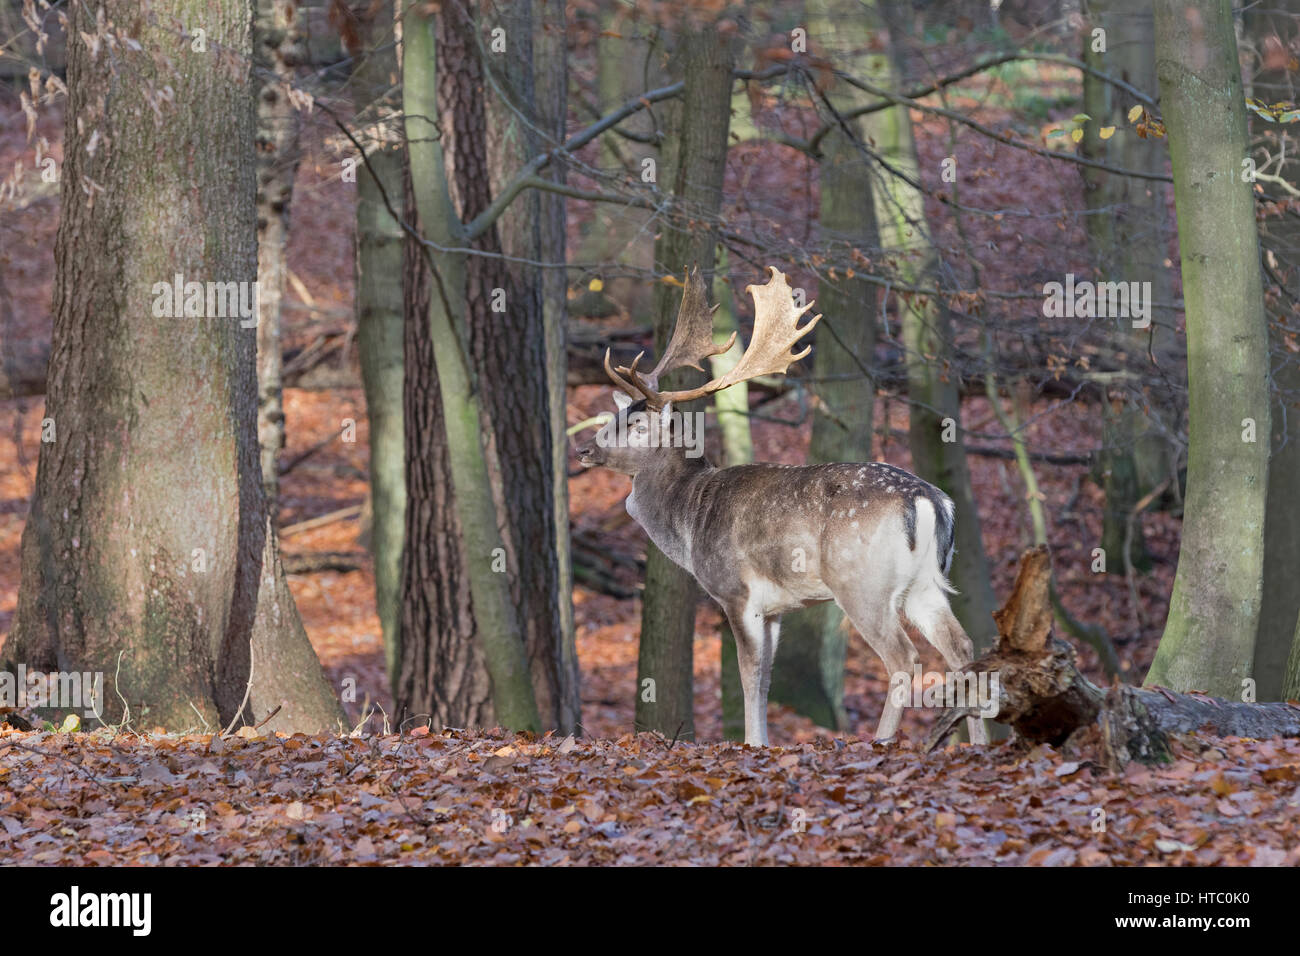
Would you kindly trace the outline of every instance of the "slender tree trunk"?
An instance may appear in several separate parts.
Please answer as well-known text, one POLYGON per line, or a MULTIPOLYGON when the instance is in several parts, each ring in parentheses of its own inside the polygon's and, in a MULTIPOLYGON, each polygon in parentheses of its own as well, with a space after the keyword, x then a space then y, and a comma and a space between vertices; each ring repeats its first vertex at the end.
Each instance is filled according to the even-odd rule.
MULTIPOLYGON (((1101 476, 1106 502, 1101 543, 1111 572, 1124 574, 1130 561, 1138 569, 1150 568, 1140 515, 1133 520, 1132 555, 1125 555, 1129 524, 1137 502, 1172 472, 1174 451, 1151 419, 1168 414, 1161 401, 1149 394, 1127 396, 1114 407, 1106 402, 1101 476)), ((1084 168, 1088 232, 1099 281, 1148 282, 1153 301, 1171 299, 1169 270, 1163 264, 1166 257, 1166 193, 1152 182, 1084 168)), ((1116 77, 1148 93, 1155 94, 1154 23, 1149 0, 1121 3, 1110 0, 1089 0, 1083 59, 1097 70, 1116 77), (1105 29, 1105 51, 1090 28, 1105 29)), ((1137 101, 1091 74, 1084 74, 1084 112, 1092 118, 1085 125, 1081 153, 1090 158, 1145 172, 1160 172, 1166 156, 1159 140, 1137 137, 1125 116, 1137 101), (1103 141, 1099 130, 1113 126, 1118 132, 1103 141)), ((1118 333, 1135 372, 1154 372, 1147 355, 1153 355, 1167 368, 1181 360, 1173 352, 1172 317, 1152 310, 1150 328, 1136 330, 1129 319, 1121 318, 1118 333)))
MULTIPOLYGON (((363 39, 352 78, 357 115, 365 125, 359 138, 367 148, 366 161, 357 171, 356 256, 356 314, 359 358, 369 426, 371 519, 369 545, 374 561, 376 606, 382 629, 389 684, 396 691, 400 664, 401 576, 406 501, 403 416, 404 320, 402 283, 393 279, 403 275, 403 229, 386 208, 384 196, 402 212, 404 159, 394 105, 386 99, 397 78, 392 2, 385 2, 362 10, 363 39)), ((426 284, 424 310, 428 308, 426 284)))
MULTIPOLYGON (((580 671, 576 652, 568 480, 567 397, 567 300, 568 286, 565 269, 553 267, 538 271, 541 290, 552 460, 551 470, 557 567, 558 650, 555 724, 563 730, 581 729, 580 671)), ((534 46, 536 121, 541 132, 552 142, 563 142, 567 130, 568 75, 565 3, 561 0, 534 0, 534 46)), ((567 262, 567 216, 564 196, 539 192, 537 214, 538 259, 558 265, 567 262)), ((553 161, 543 173, 544 177, 562 184, 566 179, 566 168, 563 160, 553 161)))
MULTIPOLYGON (((1294 346, 1300 337, 1300 323, 1295 303, 1300 295, 1300 229, 1292 215, 1260 220, 1261 241, 1288 293, 1276 299, 1277 310, 1269 322, 1272 393, 1271 451, 1264 528, 1264 556, 1262 598, 1253 670, 1258 700, 1282 700, 1300 605, 1300 589, 1294 585, 1300 577, 1300 502, 1294 492, 1300 484, 1300 364, 1294 346)), ((1296 92, 1293 76, 1272 58, 1295 42, 1300 29, 1300 1, 1281 0, 1246 12, 1246 25, 1257 54, 1265 57, 1262 68, 1254 75, 1252 95, 1267 103, 1294 100, 1296 92)), ((1290 158, 1299 145, 1293 127, 1251 119, 1255 140, 1272 156, 1284 149, 1290 158)), ((1300 164, 1291 158, 1274 172, 1300 188, 1300 164)), ((1288 696, 1300 698, 1300 674, 1295 674, 1288 696)))
MULTIPOLYGON (((486 416, 480 411, 485 396, 473 362, 474 340, 462 319, 471 312, 471 302, 485 295, 480 273, 466 262, 465 254, 429 252, 435 271, 429 316, 431 343, 436 363, 457 513, 460 522, 476 627, 491 680, 495 719, 514 730, 540 730, 541 722, 533 693, 523 632, 510 578, 518 572, 501 562, 508 556, 498 518, 483 439, 486 416)), ((417 208, 430 240, 443 247, 462 245, 463 229, 452 204, 442 142, 433 118, 440 116, 438 104, 441 83, 462 82, 454 69, 467 67, 463 58, 446 71, 438 70, 434 25, 451 37, 441 17, 431 18, 419 7, 408 7, 403 19, 403 93, 409 161, 417 208)), ((415 523, 425 504, 417 508, 417 487, 408 469, 408 500, 407 557, 419 547, 415 523)), ((407 389, 419 387, 407 366, 407 389)), ((443 129, 441 135, 465 136, 464 131, 443 129)), ((469 96, 462 86, 450 96, 469 96)), ((403 629, 411 641, 417 635, 403 629)), ((438 693, 438 680, 429 693, 438 693)), ((418 599, 409 592, 404 601, 418 599)), ((545 393, 540 406, 547 407, 545 393)))
MULTIPOLYGON (((561 242, 557 261, 563 262, 563 197, 530 189, 516 199, 495 226, 476 241, 476 247, 511 258, 470 259, 470 268, 484 294, 470 301, 471 334, 491 424, 489 449, 495 493, 506 537, 515 594, 519 600, 534 688, 545 727, 568 732, 576 728, 580 703, 571 611, 572 582, 568 561, 567 466, 562 410, 557 424, 552 380, 563 385, 567 361, 545 316, 549 297, 553 323, 556 303, 565 301, 563 270, 544 270, 531 263, 557 258, 542 236, 561 242)), ((563 139, 563 106, 556 93, 565 89, 563 18, 538 0, 495 9, 497 19, 461 24, 463 38, 453 52, 449 35, 447 63, 465 63, 452 71, 466 80, 462 96, 449 96, 442 115, 458 117, 448 123, 454 197, 464 222, 477 215, 525 162, 563 139), (502 26, 506 48, 499 53, 475 40, 502 26), (539 99, 539 85, 547 97, 545 112, 539 99)))
POLYGON ((1268 347, 1252 189, 1238 174, 1248 146, 1245 109, 1229 0, 1155 0, 1156 47, 1162 110, 1169 137, 1177 211, 1188 344, 1190 435, 1187 496, 1180 557, 1166 627, 1146 682, 1180 690, 1197 689, 1236 698, 1252 669, 1261 598, 1270 411, 1267 383, 1268 347))
MULTIPOLYGON (((838 265, 835 278, 824 275, 819 283, 816 311, 826 316, 817 330, 812 371, 817 402, 807 463, 871 460, 874 383, 869 372, 874 361, 877 290, 863 279, 843 277, 856 252, 864 257, 879 246, 869 162, 853 140, 862 141, 862 122, 849 120, 853 138, 839 128, 824 137, 819 165, 821 243, 827 257, 838 265)), ((842 729, 847 722, 843 701, 844 666, 849 632, 839 605, 829 601, 785 617, 772 676, 771 700, 789 705, 825 728, 842 729)), ((852 11, 855 4, 834 0, 819 0, 809 5, 810 27, 814 40, 842 53, 833 58, 852 72, 869 70, 867 52, 872 47, 868 20, 852 11)), ((841 83, 828 95, 836 111, 844 112, 866 103, 872 98, 841 83)))
POLYGON ((56 430, 41 448, 33 503, 22 541, 22 577, 15 629, 5 647, 5 666, 103 672, 105 722, 131 721, 135 727, 218 728, 238 719, 254 724, 283 704, 267 729, 314 732, 339 730, 343 713, 304 632, 281 568, 258 461, 256 332, 204 302, 190 315, 167 294, 174 281, 252 284, 256 278, 256 182, 252 163, 255 124, 248 3, 220 0, 205 7, 208 52, 178 51, 172 24, 186 20, 187 3, 122 1, 113 12, 142 50, 118 42, 113 72, 87 44, 98 31, 90 5, 71 6, 62 208, 56 250, 53 347, 48 376, 46 414, 56 430), (171 86, 177 107, 164 106, 165 122, 156 122, 149 91, 171 86), (84 195, 87 182, 103 187, 84 195))
POLYGON ((305 22, 296 0, 255 0, 254 48, 257 86, 257 227, 258 249, 258 431, 263 482, 273 514, 278 504, 278 455, 284 444, 284 421, 282 387, 281 311, 287 266, 286 248, 294 180, 299 160, 298 145, 299 119, 288 95, 297 64, 303 59, 305 22))
MULTIPOLYGON (((952 599, 952 609, 980 652, 991 647, 996 633, 991 619, 995 603, 962 434, 959 377, 952 363, 950 314, 945 304, 927 296, 899 292, 897 306, 905 349, 910 408, 909 437, 914 472, 952 497, 956 510, 955 555, 950 577, 958 592, 952 599)), ((903 176, 881 171, 873 194, 882 250, 902 283, 909 285, 928 285, 938 263, 925 216, 923 195, 905 180, 917 181, 921 178, 908 110, 896 107, 867 116, 867 131, 881 159, 903 176)), ((900 67, 895 57, 880 57, 877 80, 894 89, 902 88, 900 67)), ((898 33, 891 41, 898 53, 902 39, 899 16, 889 17, 898 33)))
MULTIPOLYGON (((394 696, 398 722, 427 715, 431 727, 488 727, 494 724, 492 688, 476 628, 460 519, 457 510, 441 393, 430 322, 432 276, 418 241, 408 235, 403 244, 403 288, 405 308, 405 363, 404 393, 406 460, 405 487, 409 488, 400 598, 402 640, 394 696)), ((420 226, 409 174, 404 175, 406 221, 420 226)))
MULTIPOLYGON (((753 462, 752 434, 750 428, 748 390, 746 383, 742 382, 715 394, 713 401, 722 439, 724 468, 753 462)), ((744 740, 743 688, 741 681, 734 633, 724 615, 721 627, 720 654, 720 700, 724 738, 730 740, 744 740)), ((719 256, 718 273, 715 284, 719 304, 713 322, 715 344, 723 345, 733 332, 739 332, 734 299, 729 282, 728 256, 724 248, 719 256)), ((738 363, 745 349, 738 335, 730 350, 710 358, 710 370, 713 378, 722 377, 738 363)))
MULTIPOLYGON (((667 83, 662 47, 657 38, 652 17, 639 16, 637 9, 617 4, 599 4, 598 14, 601 32, 596 41, 596 110, 604 115, 643 92, 667 83)), ((578 243, 577 261, 619 263, 641 270, 650 270, 654 263, 654 229, 648 226, 652 212, 606 203, 597 203, 578 243)), ((619 126, 639 138, 635 141, 612 134, 601 137, 603 164, 620 167, 628 180, 641 183, 645 172, 644 161, 658 158, 658 147, 652 140, 660 114, 643 109, 619 126)), ((602 304, 614 299, 634 314, 641 315, 652 309, 651 290, 635 277, 606 276, 602 304)))
MULTIPOLYGON (((711 30, 686 27, 679 41, 679 53, 684 65, 685 87, 678 126, 681 132, 665 181, 671 184, 672 203, 671 224, 664 227, 655 250, 656 274, 681 275, 685 265, 698 263, 706 288, 712 284, 728 139, 730 97, 734 51, 731 44, 711 30)), ((694 736, 693 701, 693 641, 698 589, 691 576, 648 542, 646 579, 641 624, 635 728, 690 739, 694 736)), ((655 287, 655 336, 658 353, 662 355, 676 317, 681 295, 678 286, 661 283, 655 287)), ((667 375, 661 385, 670 388, 690 387, 703 381, 702 373, 686 370, 667 375)), ((695 413, 701 403, 692 401, 677 409, 686 415, 695 413)))

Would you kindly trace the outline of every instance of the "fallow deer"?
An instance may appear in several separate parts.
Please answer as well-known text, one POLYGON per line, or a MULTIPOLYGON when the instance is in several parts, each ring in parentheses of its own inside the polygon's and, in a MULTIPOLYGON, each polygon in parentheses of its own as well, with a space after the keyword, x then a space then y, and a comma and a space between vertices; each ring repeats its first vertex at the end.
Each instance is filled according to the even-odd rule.
MULTIPOLYGON (((788 611, 834 599, 893 675, 903 673, 910 679, 919 656, 901 623, 900 612, 937 648, 955 672, 972 659, 972 643, 949 608, 947 574, 954 551, 954 505, 942 491, 906 471, 881 462, 802 465, 747 464, 718 469, 682 448, 672 407, 762 375, 782 374, 812 348, 791 349, 822 317, 797 324, 813 304, 797 307, 785 275, 772 266, 768 283, 746 287, 755 304, 754 332, 749 346, 733 369, 700 387, 664 392, 657 388, 662 375, 681 366, 702 370, 702 360, 730 349, 735 335, 725 344, 714 344, 706 290, 697 269, 689 272, 676 325, 663 356, 651 373, 638 372, 641 354, 628 366, 612 367, 608 349, 604 369, 616 387, 617 414, 577 456, 584 466, 605 466, 634 478, 626 509, 663 553, 692 575, 725 612, 734 631, 744 698, 746 744, 767 745, 766 705, 781 616, 788 611)), ((894 737, 903 709, 889 692, 875 734, 878 741, 894 737)), ((970 718, 971 741, 985 743, 983 724, 970 718)))

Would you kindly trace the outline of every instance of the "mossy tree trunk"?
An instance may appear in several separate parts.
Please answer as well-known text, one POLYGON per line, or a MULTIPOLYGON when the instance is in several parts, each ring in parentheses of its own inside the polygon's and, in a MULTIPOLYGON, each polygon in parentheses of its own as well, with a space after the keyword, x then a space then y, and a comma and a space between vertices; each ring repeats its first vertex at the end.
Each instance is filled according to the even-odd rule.
POLYGON ((366 401, 370 450, 370 518, 369 547, 374 560, 376 606, 381 625, 389 684, 396 692, 400 660, 400 592, 406 501, 403 414, 404 315, 402 282, 404 233, 384 199, 402 214, 404 155, 396 103, 388 100, 399 73, 394 43, 394 10, 391 1, 364 8, 357 36, 361 42, 352 76, 355 107, 362 128, 358 137, 368 152, 357 172, 355 275, 358 354, 366 401))
POLYGON ((1155 0, 1156 50, 1162 109, 1172 160, 1187 330, 1190 427, 1187 492, 1181 549, 1166 627, 1146 682, 1180 690, 1197 689, 1237 698, 1252 670, 1261 599, 1271 404, 1267 386, 1268 345, 1252 187, 1239 175, 1249 142, 1231 6, 1228 0, 1155 0))
MULTIPOLYGON (((677 128, 681 131, 662 183, 671 186, 670 222, 664 226, 655 249, 655 272, 672 276, 682 275, 684 266, 698 264, 706 287, 712 286, 728 137, 734 48, 707 25, 685 25, 678 42, 685 83, 677 128)), ((637 731, 657 730, 671 737, 693 738, 693 640, 699 589, 692 578, 648 541, 646 579, 641 621, 635 720, 637 731)), ((663 353, 681 302, 679 286, 660 283, 654 291, 654 320, 657 354, 663 353)), ((702 383, 703 374, 685 369, 666 376, 660 387, 681 388, 702 383)), ((702 403, 688 402, 679 411, 693 415, 702 403)))

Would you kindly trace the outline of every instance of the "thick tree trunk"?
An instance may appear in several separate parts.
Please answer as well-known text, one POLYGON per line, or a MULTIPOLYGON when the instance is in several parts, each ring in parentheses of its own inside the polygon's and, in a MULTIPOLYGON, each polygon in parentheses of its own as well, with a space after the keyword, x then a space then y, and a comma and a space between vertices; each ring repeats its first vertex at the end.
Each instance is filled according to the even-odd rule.
POLYGON ((305 22, 296 0, 255 0, 254 47, 257 87, 257 136, 256 140, 258 269, 258 431, 263 482, 273 514, 278 504, 278 455, 284 444, 284 421, 282 387, 281 307, 286 277, 286 247, 294 180, 299 160, 298 145, 299 119, 288 95, 297 64, 304 58, 305 22))
MULTIPOLYGON (((711 288, 728 142, 730 94, 734 53, 731 43, 709 29, 686 26, 679 40, 679 52, 684 68, 685 88, 677 127, 680 131, 667 180, 671 185, 672 211, 655 249, 655 273, 672 276, 681 274, 684 266, 698 264, 705 287, 711 288)), ((657 730, 671 737, 694 739, 693 626, 700 592, 692 577, 648 542, 646 580, 642 611, 636 696, 636 730, 657 730)), ((656 352, 662 355, 676 317, 680 297, 677 286, 659 283, 654 291, 656 352)), ((665 376, 660 386, 675 389, 702 383, 704 375, 687 369, 665 376)), ((695 414, 701 403, 696 401, 677 409, 684 414, 695 414)))
POLYGON ((1177 212, 1188 345, 1190 432, 1187 495, 1180 556, 1167 624, 1146 682, 1237 697, 1251 674, 1261 598, 1270 424, 1267 327, 1264 314, 1255 209, 1251 186, 1238 174, 1248 146, 1244 103, 1231 8, 1227 0, 1156 0, 1156 48, 1163 117, 1169 137, 1177 212))
MULTIPOLYGON (((484 437, 486 415, 482 410, 484 390, 473 363, 474 340, 462 318, 470 313, 470 302, 485 295, 478 266, 469 265, 464 254, 427 252, 435 270, 429 315, 431 344, 437 369, 456 511, 459 519, 477 633, 491 681, 495 719, 513 730, 539 730, 541 723, 533 693, 524 637, 508 566, 501 562, 508 557, 493 494, 484 437)), ((452 72, 438 69, 434 25, 444 23, 415 6, 406 9, 403 21, 403 94, 409 162, 417 209, 429 239, 443 248, 464 243, 463 229, 451 199, 441 136, 464 136, 466 132, 437 125, 441 82, 461 82, 452 72)), ((407 559, 420 548, 421 535, 415 524, 428 507, 416 497, 428 492, 425 486, 417 486, 408 462, 408 494, 407 559)), ((433 640, 433 636, 407 630, 404 623, 403 632, 410 641, 433 640)), ((408 364, 406 390, 421 386, 408 364)), ((441 680, 434 680, 428 694, 440 693, 441 680)), ((419 600, 419 594, 407 591, 404 602, 419 600)), ((429 668, 441 667, 442 662, 430 657, 429 668)), ((455 66, 466 67, 463 57, 455 66)))
MULTIPOLYGON (((1170 736, 1195 733, 1256 738, 1300 736, 1300 707, 1286 703, 1250 704, 1193 694, 1174 693, 1164 689, 1141 689, 1117 683, 1108 690, 1095 686, 1077 670, 1074 652, 1070 644, 1052 636, 1051 568, 1046 546, 1024 553, 1013 591, 996 617, 999 638, 997 646, 974 662, 971 671, 990 674, 989 687, 996 686, 998 720, 1009 724, 1023 740, 1076 750, 1096 742, 1101 761, 1116 772, 1133 759, 1150 764, 1170 759, 1170 736)), ((973 708, 966 707, 947 710, 933 728, 927 740, 927 750, 937 745, 973 708)))
POLYGON ((371 520, 369 546, 374 559, 376 606, 382 629, 390 688, 397 689, 401 656, 400 628, 401 612, 400 590, 406 502, 403 415, 404 316, 403 309, 403 283, 393 277, 406 275, 403 265, 403 230, 387 209, 384 196, 402 212, 404 159, 394 106, 383 99, 397 76, 392 2, 366 8, 371 18, 362 22, 364 39, 352 77, 357 114, 367 125, 359 139, 367 148, 366 163, 357 170, 356 257, 356 310, 358 355, 364 387, 369 428, 371 520))
POLYGON ((187 3, 123 2, 114 10, 115 23, 136 25, 139 53, 119 43, 113 72, 86 43, 96 32, 93 8, 77 4, 71 10, 62 212, 56 247, 53 348, 48 377, 46 414, 56 424, 55 440, 42 444, 33 503, 22 541, 22 577, 15 629, 4 649, 5 666, 104 672, 104 721, 130 720, 135 727, 216 728, 235 720, 248 690, 242 721, 256 723, 283 703, 268 729, 314 732, 339 730, 343 713, 302 628, 284 579, 262 484, 258 457, 256 343, 251 323, 201 304, 202 316, 164 315, 172 281, 241 283, 247 291, 256 278, 254 134, 249 6, 232 0, 210 4, 205 15, 209 53, 177 52, 172 23, 184 22, 187 3), (149 91, 171 85, 178 107, 163 106, 166 122, 155 122, 149 91))
MULTIPOLYGON (((909 439, 914 473, 938 486, 953 499, 956 510, 955 555, 950 577, 958 593, 952 597, 953 610, 979 651, 992 645, 994 597, 964 445, 957 371, 952 366, 950 317, 946 305, 930 297, 900 292, 896 300, 906 354, 909 405, 909 439)), ((903 176, 881 171, 875 185, 874 199, 882 249, 902 284, 927 285, 938 263, 924 211, 924 196, 902 177, 915 181, 921 179, 909 112, 898 106, 868 116, 866 129, 881 159, 903 176)), ((897 59, 903 38, 900 34, 892 38, 895 56, 876 57, 875 80, 893 89, 903 88, 897 59)), ((900 17, 891 15, 892 32, 901 31, 900 17)))

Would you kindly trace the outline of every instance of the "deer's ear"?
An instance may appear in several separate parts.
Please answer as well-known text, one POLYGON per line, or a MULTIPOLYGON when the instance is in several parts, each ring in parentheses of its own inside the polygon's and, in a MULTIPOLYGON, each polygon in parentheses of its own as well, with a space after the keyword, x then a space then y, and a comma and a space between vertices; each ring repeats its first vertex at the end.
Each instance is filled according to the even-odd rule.
POLYGON ((661 429, 668 429, 671 421, 672 407, 672 402, 666 402, 659 413, 659 422, 661 429))
POLYGON ((613 397, 616 405, 619 410, 627 409, 632 403, 632 399, 624 392, 616 388, 613 392, 613 397))

